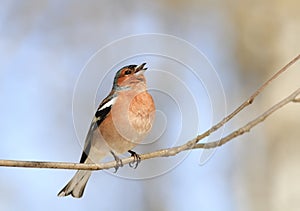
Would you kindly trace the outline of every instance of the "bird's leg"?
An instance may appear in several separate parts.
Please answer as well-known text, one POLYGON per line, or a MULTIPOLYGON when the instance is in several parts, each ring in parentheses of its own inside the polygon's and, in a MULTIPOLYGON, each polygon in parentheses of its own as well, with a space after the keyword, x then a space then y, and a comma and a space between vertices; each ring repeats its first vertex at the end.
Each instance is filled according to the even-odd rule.
POLYGON ((133 161, 129 163, 129 166, 132 168, 136 169, 138 165, 141 161, 141 157, 135 152, 131 150, 128 150, 128 152, 132 155, 130 156, 134 158, 134 159, 133 161))
POLYGON ((121 159, 112 151, 110 151, 114 158, 116 162, 115 171, 114 173, 116 173, 119 168, 119 167, 123 167, 123 164, 121 159))

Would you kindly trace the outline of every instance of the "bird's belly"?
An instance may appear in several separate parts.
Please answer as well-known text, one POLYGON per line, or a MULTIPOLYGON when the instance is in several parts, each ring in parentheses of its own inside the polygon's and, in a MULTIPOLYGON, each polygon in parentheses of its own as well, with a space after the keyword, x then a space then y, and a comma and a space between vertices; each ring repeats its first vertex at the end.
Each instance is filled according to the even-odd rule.
POLYGON ((146 136, 149 132, 151 128, 151 123, 150 119, 141 118, 139 117, 135 118, 135 121, 128 124, 123 124, 121 119, 120 121, 116 120, 111 120, 114 119, 110 116, 108 116, 105 121, 103 121, 100 127, 100 133, 101 139, 105 144, 107 146, 113 151, 118 154, 122 154, 133 148, 141 142, 146 136), (101 128, 110 128, 110 130, 105 130, 101 128), (134 126, 138 123, 139 127, 134 126))

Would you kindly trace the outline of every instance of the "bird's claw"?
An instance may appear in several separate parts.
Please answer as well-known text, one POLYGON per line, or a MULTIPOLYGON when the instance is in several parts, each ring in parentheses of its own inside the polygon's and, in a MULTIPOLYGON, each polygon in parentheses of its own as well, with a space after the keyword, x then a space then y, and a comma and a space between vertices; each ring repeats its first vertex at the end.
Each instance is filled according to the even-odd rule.
POLYGON ((116 162, 116 166, 114 167, 115 169, 114 173, 116 173, 118 171, 119 167, 123 167, 123 163, 121 159, 112 151, 111 152, 111 153, 113 156, 116 162))
POLYGON ((138 165, 141 161, 141 157, 135 152, 131 150, 127 151, 132 155, 130 156, 134 158, 134 159, 133 161, 129 163, 129 166, 132 168, 136 169, 138 165))

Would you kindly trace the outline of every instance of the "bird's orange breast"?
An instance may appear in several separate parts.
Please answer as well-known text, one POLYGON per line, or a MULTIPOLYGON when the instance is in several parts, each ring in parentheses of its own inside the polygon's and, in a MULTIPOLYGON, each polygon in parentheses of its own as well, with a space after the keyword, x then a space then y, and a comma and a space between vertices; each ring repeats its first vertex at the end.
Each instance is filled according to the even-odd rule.
POLYGON ((112 108, 110 113, 102 123, 99 128, 100 128, 101 135, 109 147, 114 151, 121 154, 131 149, 141 142, 149 132, 152 126, 155 115, 155 107, 153 99, 151 95, 147 91, 139 92, 133 92, 119 93, 118 98, 112 108), (108 131, 107 128, 111 128, 108 131))

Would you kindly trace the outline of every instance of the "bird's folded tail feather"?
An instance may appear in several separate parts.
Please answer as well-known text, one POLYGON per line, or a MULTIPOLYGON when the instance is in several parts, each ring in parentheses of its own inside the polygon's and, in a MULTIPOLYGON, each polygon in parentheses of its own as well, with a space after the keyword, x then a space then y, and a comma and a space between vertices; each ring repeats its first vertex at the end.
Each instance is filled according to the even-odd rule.
POLYGON ((76 173, 66 186, 59 192, 57 196, 62 197, 63 197, 67 196, 71 194, 73 197, 77 198, 81 198, 83 194, 84 190, 88 180, 91 175, 92 171, 82 170, 78 170, 76 173))

